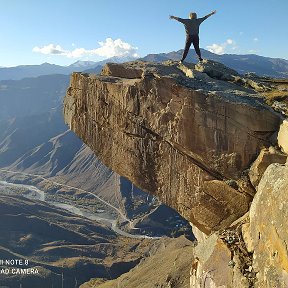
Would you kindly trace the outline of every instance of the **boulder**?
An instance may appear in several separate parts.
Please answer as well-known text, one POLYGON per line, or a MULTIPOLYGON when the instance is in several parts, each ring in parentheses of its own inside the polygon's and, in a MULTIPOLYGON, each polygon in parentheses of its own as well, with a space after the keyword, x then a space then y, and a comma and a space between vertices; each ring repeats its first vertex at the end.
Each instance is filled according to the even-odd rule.
POLYGON ((288 154, 288 121, 286 118, 281 125, 280 128, 278 135, 278 145, 280 146, 284 153, 288 154))
POLYGON ((133 67, 133 65, 130 65, 130 66, 126 64, 120 65, 116 63, 107 63, 103 68, 101 74, 101 75, 105 76, 109 76, 113 75, 115 77, 120 77, 130 79, 141 78, 143 72, 142 69, 138 69, 133 67))
POLYGON ((259 92, 270 91, 271 89, 269 85, 265 84, 261 80, 254 77, 253 79, 249 78, 246 78, 245 76, 238 74, 238 72, 232 69, 227 67, 221 63, 214 61, 205 59, 197 64, 196 64, 194 68, 195 70, 206 74, 212 78, 214 78, 220 80, 233 82, 241 86, 248 87, 246 88, 251 88, 256 91, 259 92))
POLYGON ((284 154, 272 147, 268 148, 270 149, 266 148, 262 149, 260 153, 255 161, 252 165, 249 171, 249 174, 250 180, 252 184, 255 188, 257 187, 260 181, 262 176, 269 165, 275 163, 285 164, 287 160, 287 155, 284 154))
POLYGON ((242 263, 239 258, 228 245, 215 234, 213 234, 204 241, 198 244, 194 251, 194 261, 192 262, 190 283, 190 287, 197 288, 206 287, 221 288, 225 287, 244 288, 250 287, 248 278, 244 276, 241 270, 242 263))
POLYGON ((240 76, 238 72, 232 69, 227 67, 221 63, 214 61, 206 59, 202 61, 195 65, 195 70, 206 74, 212 78, 215 78, 219 80, 230 81, 234 81, 235 77, 240 76))

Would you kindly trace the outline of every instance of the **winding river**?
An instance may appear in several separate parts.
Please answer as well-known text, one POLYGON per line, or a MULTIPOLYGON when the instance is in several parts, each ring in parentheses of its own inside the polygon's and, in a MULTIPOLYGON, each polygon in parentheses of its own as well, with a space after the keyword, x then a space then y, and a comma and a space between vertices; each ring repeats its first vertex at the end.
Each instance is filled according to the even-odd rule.
POLYGON ((116 233, 122 236, 141 239, 141 238, 154 239, 158 239, 161 237, 152 237, 144 235, 136 235, 123 231, 117 227, 117 220, 112 218, 105 214, 106 217, 101 217, 96 213, 85 211, 73 205, 59 202, 55 201, 50 201, 46 200, 45 192, 32 185, 18 184, 8 182, 0 180, 0 186, 9 187, 14 187, 20 189, 25 189, 25 193, 21 195, 29 199, 42 201, 59 208, 64 209, 76 215, 92 220, 97 221, 106 225, 112 229, 116 233))

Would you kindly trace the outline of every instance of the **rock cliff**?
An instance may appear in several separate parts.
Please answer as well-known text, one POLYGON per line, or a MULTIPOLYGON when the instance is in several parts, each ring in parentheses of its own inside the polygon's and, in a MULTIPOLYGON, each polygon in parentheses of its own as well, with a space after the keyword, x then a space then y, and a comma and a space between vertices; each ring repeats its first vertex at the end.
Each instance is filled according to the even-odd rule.
POLYGON ((249 212, 226 228, 205 238, 198 237, 199 243, 194 250, 194 259, 191 270, 191 288, 202 288, 205 281, 205 287, 217 288, 228 287, 250 288, 251 287, 259 288, 274 287, 284 288, 288 287, 288 237, 286 223, 287 222, 288 163, 284 164, 276 163, 280 158, 272 150, 268 158, 269 151, 262 151, 260 157, 256 160, 258 164, 262 161, 261 169, 267 164, 267 160, 272 160, 263 175, 259 175, 260 181, 249 212))
POLYGON ((258 186, 257 193, 253 200, 249 214, 250 218, 249 231, 251 239, 251 249, 253 253, 253 267, 257 273, 257 287, 288 287, 288 232, 287 228, 288 210, 288 161, 286 165, 277 163, 271 164, 266 170, 258 186))
POLYGON ((107 64, 103 69, 101 75, 92 75, 80 73, 72 73, 71 82, 64 101, 64 113, 66 123, 96 154, 110 168, 130 180, 140 188, 159 197, 161 201, 174 208, 206 234, 228 227, 231 223, 247 212, 255 192, 247 175, 247 170, 255 159, 263 147, 269 147, 275 139, 275 134, 279 129, 281 117, 264 104, 262 100, 255 91, 263 91, 269 87, 243 77, 219 63, 208 61, 201 64, 188 66, 172 62, 158 64, 146 62, 134 62, 123 64, 107 64))

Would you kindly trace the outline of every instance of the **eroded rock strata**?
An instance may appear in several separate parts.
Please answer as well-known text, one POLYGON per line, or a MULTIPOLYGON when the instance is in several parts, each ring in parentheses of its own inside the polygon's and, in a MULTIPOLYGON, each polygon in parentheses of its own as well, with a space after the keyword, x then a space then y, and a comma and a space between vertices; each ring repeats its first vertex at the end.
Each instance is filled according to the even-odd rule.
POLYGON ((144 62, 134 62, 123 64, 107 64, 100 75, 72 73, 71 82, 64 101, 64 113, 66 123, 95 153, 106 165, 121 175, 127 178, 140 188, 159 197, 161 201, 174 208, 206 234, 226 227, 247 212, 255 190, 250 184, 245 172, 256 158, 261 148, 270 146, 274 133, 278 131, 280 123, 280 116, 264 105, 253 89, 249 88, 257 84, 249 85, 235 72, 216 62, 206 61, 199 67, 179 65, 174 62, 159 64, 144 62))

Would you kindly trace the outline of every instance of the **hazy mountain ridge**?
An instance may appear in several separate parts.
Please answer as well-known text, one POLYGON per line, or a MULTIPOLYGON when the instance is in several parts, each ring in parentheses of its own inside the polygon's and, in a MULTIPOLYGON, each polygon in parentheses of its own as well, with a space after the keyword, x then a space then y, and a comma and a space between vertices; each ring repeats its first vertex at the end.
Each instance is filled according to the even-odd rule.
POLYGON ((93 72, 98 74, 101 70, 103 65, 109 62, 113 62, 120 63, 135 60, 135 58, 131 57, 113 57, 100 61, 96 62, 92 61, 78 61, 68 66, 64 66, 47 63, 45 63, 38 65, 23 65, 12 67, 0 67, 0 80, 19 80, 25 78, 42 76, 46 75, 57 74, 68 75, 74 72, 81 72, 87 70, 95 71, 93 72))
POLYGON ((86 63, 86 65, 77 65, 77 62, 69 66, 62 66, 48 63, 44 63, 39 65, 23 65, 14 67, 10 67, 0 68, 0 80, 19 80, 25 78, 42 76, 46 75, 57 74, 68 75, 76 70, 80 72, 86 69, 94 68, 98 66, 97 62, 93 63, 86 63))
MULTIPOLYGON (((101 163, 97 159, 74 133, 70 132, 64 123, 62 113, 62 100, 68 86, 69 80, 69 76, 63 75, 47 75, 33 78, 27 78, 20 80, 1 81, 0 85, 5 85, 5 88, 0 93, 0 167, 35 174, 42 175, 46 177, 52 177, 62 173, 68 177, 62 180, 74 185, 79 185, 84 189, 91 190, 108 185, 107 189, 100 189, 112 203, 116 204, 113 199, 118 190, 112 189, 108 189, 112 185, 109 179, 113 173, 101 163)), ((114 184, 116 179, 111 179, 114 184)))
POLYGON ((0 166, 9 166, 19 159, 24 154, 36 147, 46 142, 51 138, 67 130, 67 129, 62 120, 60 110, 43 113, 38 115, 31 115, 23 117, 15 118, 12 120, 1 121, 0 138, 0 166))
MULTIPOLYGON (((92 61, 78 61, 68 66, 64 66, 46 63, 39 65, 24 65, 13 67, 0 67, 0 80, 18 80, 29 77, 37 77, 42 75, 59 74, 69 75, 73 72, 99 73, 101 70, 103 65, 109 62, 121 63, 131 61, 136 59, 132 57, 113 57, 111 58, 96 62, 92 61)), ((275 58, 260 56, 253 54, 240 55, 234 54, 225 54, 221 55, 215 54, 204 49, 201 49, 204 58, 205 58, 219 62, 243 74, 249 72, 254 72, 261 76, 267 76, 283 78, 288 77, 288 60, 279 58, 275 58)), ((174 60, 179 61, 181 58, 183 50, 179 50, 166 53, 150 54, 138 59, 141 60, 155 62, 160 62, 168 60, 174 60)), ((196 63, 197 59, 194 49, 191 49, 186 60, 188 62, 196 63)))
POLYGON ((26 78, 19 80, 6 80, 0 81, 0 121, 10 119, 16 117, 18 118, 24 116, 42 114, 50 111, 62 105, 63 94, 64 96, 69 82, 69 76, 67 75, 54 74, 52 75, 39 76, 34 78, 26 78))
POLYGON ((38 175, 49 178, 54 177, 64 184, 67 184, 100 194, 106 200, 112 204, 118 206, 120 205, 118 198, 121 199, 121 195, 115 196, 119 191, 115 185, 118 180, 113 176, 113 172, 102 164, 74 133, 68 130, 63 121, 61 106, 54 111, 17 118, 12 121, 7 120, 1 122, 0 137, 0 167, 15 171, 38 175))
MULTIPOLYGON (((283 78, 288 77, 288 60, 277 58, 273 58, 255 55, 255 54, 240 55, 234 54, 228 54, 218 55, 210 52, 204 49, 201 49, 202 54, 203 58, 219 62, 230 68, 234 69, 241 74, 244 74, 249 72, 253 72, 260 76, 266 76, 283 78)), ((171 60, 179 61, 181 58, 183 50, 182 50, 167 53, 149 54, 139 60, 155 62, 161 62, 171 60)), ((197 57, 194 50, 190 50, 186 59, 187 62, 197 63, 197 57)))

